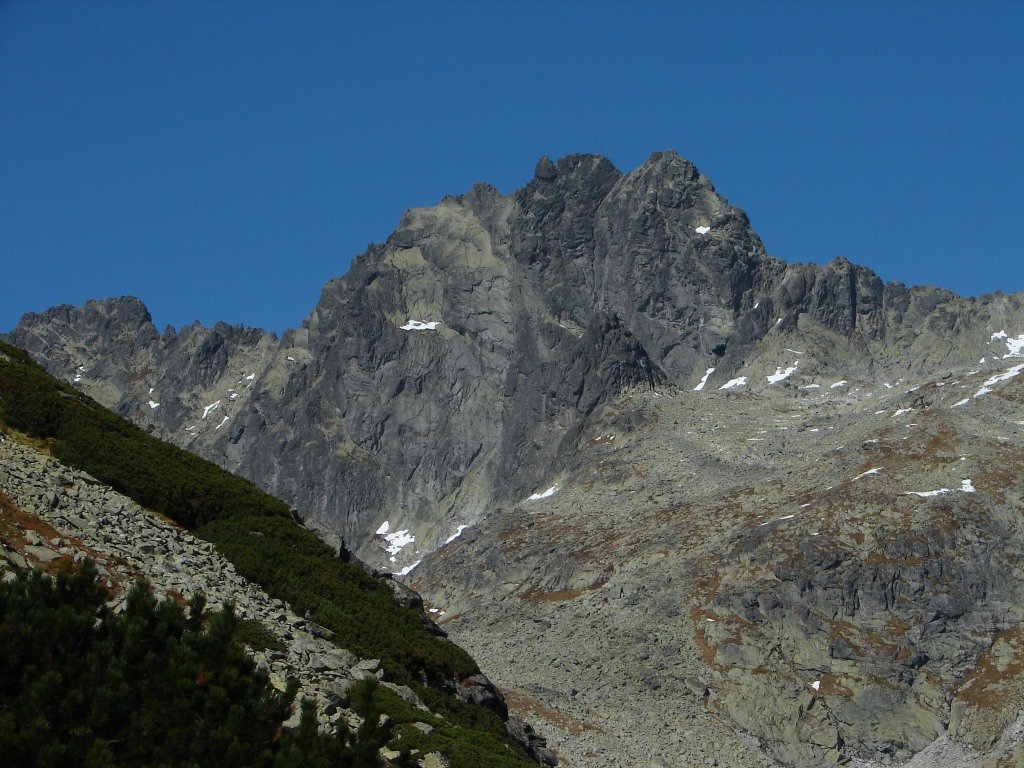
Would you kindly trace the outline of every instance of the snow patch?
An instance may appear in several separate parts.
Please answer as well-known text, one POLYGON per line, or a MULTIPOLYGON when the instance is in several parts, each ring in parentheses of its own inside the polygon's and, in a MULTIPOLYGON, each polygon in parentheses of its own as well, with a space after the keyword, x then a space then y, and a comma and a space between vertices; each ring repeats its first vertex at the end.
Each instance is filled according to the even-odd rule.
POLYGON ((993 376, 985 381, 975 397, 991 392, 991 387, 999 383, 1007 381, 1019 375, 1024 368, 1024 364, 1013 367, 999 374, 993 376))
POLYGON ((218 409, 220 406, 221 401, 219 400, 204 407, 203 413, 201 419, 206 420, 210 413, 218 409))
POLYGON ((971 398, 964 398, 956 403, 952 406, 950 407, 959 407, 964 405, 970 402, 971 398))
POLYGON ((911 408, 901 408, 893 413, 892 417, 894 418, 904 414, 912 412, 914 410, 911 408))
POLYGON ((803 389, 809 390, 812 389, 816 389, 820 388, 820 384, 810 384, 798 388, 803 389))
POLYGON ((541 492, 535 493, 529 496, 527 500, 532 501, 540 500, 552 496, 557 491, 558 487, 556 484, 541 492))
POLYGON ((405 325, 401 326, 402 330, 410 331, 413 330, 435 330, 440 323, 437 321, 422 322, 411 318, 405 325))
POLYGON ((251 373, 243 377, 247 381, 253 381, 255 378, 256 373, 251 373))
POLYGON ((389 521, 385 520, 381 525, 375 532, 376 535, 383 535, 387 533, 389 529, 389 521))
POLYGON ((413 563, 400 570, 393 573, 393 575, 400 576, 405 576, 412 572, 417 566, 421 564, 422 560, 418 560, 413 563))
POLYGON ((816 691, 819 691, 820 687, 820 680, 814 680, 810 685, 811 688, 816 691))
POLYGON ((224 416, 221 422, 215 428, 215 430, 219 430, 229 419, 229 417, 228 416, 224 416))
POLYGON ((846 380, 841 380, 830 385, 830 388, 833 389, 840 387, 847 386, 849 382, 846 380))
POLYGON ((460 524, 457 529, 456 532, 447 538, 444 543, 446 545, 452 542, 459 537, 462 533, 468 526, 466 525, 460 524))
POLYGON ((147 404, 150 408, 155 410, 161 404, 152 400, 149 400, 147 404))
POLYGON ((720 387, 718 388, 721 390, 729 389, 745 385, 747 384, 747 376, 742 376, 737 378, 736 378, 729 381, 720 387))
POLYGON ((852 479, 854 481, 858 480, 864 477, 880 473, 883 468, 881 467, 876 467, 863 472, 852 479))
POLYGON ((695 227, 695 232, 702 235, 708 233, 711 227, 702 225, 702 226, 695 227))
POLYGON ((1024 334, 1014 337, 1009 337, 1005 330, 992 335, 992 341, 999 339, 1003 340, 1007 347, 1007 352, 1004 358, 1017 357, 1024 356, 1024 334))
POLYGON ((964 479, 961 484, 960 491, 967 493, 975 493, 976 491, 971 479, 964 479))
POLYGON ((933 497, 945 494, 951 492, 951 489, 945 488, 941 488, 936 490, 924 492, 908 492, 907 496, 908 495, 916 495, 920 497, 933 497))
POLYGON ((783 370, 781 367, 777 367, 775 373, 766 377, 770 384, 774 384, 787 378, 797 370, 797 365, 794 365, 783 370))
POLYGON ((794 518, 796 516, 792 514, 777 518, 781 521, 789 520, 794 518))
POLYGON ((714 372, 715 368, 712 367, 707 369, 704 375, 697 386, 694 389, 694 391, 702 391, 710 375, 714 372))
POLYGON ((403 548, 415 542, 415 536, 411 535, 409 529, 404 529, 390 533, 383 534, 384 538, 388 543, 386 550, 390 556, 396 556, 403 548))

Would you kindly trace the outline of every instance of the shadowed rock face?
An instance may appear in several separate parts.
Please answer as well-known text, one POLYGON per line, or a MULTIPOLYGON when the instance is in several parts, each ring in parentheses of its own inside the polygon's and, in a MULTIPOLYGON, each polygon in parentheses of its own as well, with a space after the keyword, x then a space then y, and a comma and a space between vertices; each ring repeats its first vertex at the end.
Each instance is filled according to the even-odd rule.
POLYGON ((10 337, 56 373, 140 424, 251 479, 291 503, 328 538, 340 537, 364 559, 398 573, 427 559, 413 574, 429 601, 463 617, 448 628, 535 712, 557 710, 569 719, 548 719, 567 764, 593 765, 600 750, 625 763, 768 765, 771 760, 714 718, 726 718, 783 763, 815 767, 855 757, 908 756, 945 729, 973 746, 989 746, 1024 703, 1024 648, 1020 449, 1004 425, 1024 423, 1019 386, 987 400, 972 393, 994 387, 1024 343, 1021 295, 960 299, 948 291, 889 283, 840 257, 823 266, 788 264, 768 256, 744 213, 718 195, 709 180, 674 152, 663 152, 626 175, 592 154, 540 160, 528 185, 506 197, 484 183, 430 208, 407 211, 389 239, 356 258, 347 274, 328 283, 307 321, 282 336, 222 324, 158 333, 141 301, 126 297, 26 315, 10 337), (989 487, 954 493, 972 469, 989 487), (664 727, 679 711, 688 713, 684 732, 664 727), (913 411, 915 433, 890 420, 913 411), (912 493, 942 487, 949 492, 933 500, 912 493), (814 526, 792 524, 810 508, 814 526))

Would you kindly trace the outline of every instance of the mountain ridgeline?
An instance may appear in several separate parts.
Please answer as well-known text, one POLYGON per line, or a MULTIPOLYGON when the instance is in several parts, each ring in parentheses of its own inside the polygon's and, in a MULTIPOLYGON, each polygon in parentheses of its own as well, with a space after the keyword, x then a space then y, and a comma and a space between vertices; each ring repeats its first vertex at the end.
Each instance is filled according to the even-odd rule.
POLYGON ((693 165, 673 152, 660 152, 626 175, 601 156, 579 155, 538 162, 532 182, 508 197, 483 183, 434 207, 407 211, 393 235, 355 259, 347 274, 328 283, 308 320, 279 339, 264 331, 221 324, 158 332, 143 304, 134 298, 113 299, 26 315, 9 338, 60 375, 127 418, 252 480, 296 507, 371 562, 383 562, 382 522, 415 535, 415 543, 390 554, 397 566, 410 564, 490 509, 520 500, 566 461, 595 407, 631 387, 695 386, 710 367, 709 390, 763 359, 769 371, 789 331, 798 328, 819 343, 806 356, 818 367, 870 378, 892 377, 973 360, 991 327, 1020 312, 1020 296, 963 299, 943 290, 884 283, 870 271, 839 258, 824 266, 791 264, 769 257, 743 211, 731 206, 693 165))

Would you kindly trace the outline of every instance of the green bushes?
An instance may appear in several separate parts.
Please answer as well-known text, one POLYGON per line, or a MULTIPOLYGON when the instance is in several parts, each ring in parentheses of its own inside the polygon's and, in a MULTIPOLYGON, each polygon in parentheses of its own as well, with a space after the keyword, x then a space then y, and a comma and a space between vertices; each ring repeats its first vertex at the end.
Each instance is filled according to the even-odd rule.
POLYGON ((233 563, 240 574, 261 585, 271 594, 287 602, 300 614, 310 614, 316 621, 336 633, 336 643, 361 656, 381 658, 389 678, 398 683, 438 682, 441 677, 466 676, 478 671, 476 664, 466 652, 451 642, 428 633, 419 615, 400 606, 389 588, 357 565, 336 559, 332 550, 311 532, 287 520, 263 517, 232 517, 207 523, 196 533, 211 542, 233 563))
POLYGON ((0 585, 0 751, 5 765, 98 768, 145 765, 166 767, 221 766, 225 768, 303 766, 359 768, 379 765, 378 750, 391 737, 370 706, 372 691, 359 692, 352 701, 374 720, 355 735, 343 727, 335 738, 318 734, 311 710, 304 712, 303 726, 292 732, 280 727, 289 714, 295 688, 279 694, 233 639, 239 623, 229 608, 203 618, 203 601, 194 600, 188 613, 171 600, 158 602, 144 585, 136 585, 128 595, 126 611, 115 615, 103 605, 106 596, 95 580, 96 570, 88 565, 79 572, 59 575, 55 580, 38 572, 19 574, 13 582, 0 585))

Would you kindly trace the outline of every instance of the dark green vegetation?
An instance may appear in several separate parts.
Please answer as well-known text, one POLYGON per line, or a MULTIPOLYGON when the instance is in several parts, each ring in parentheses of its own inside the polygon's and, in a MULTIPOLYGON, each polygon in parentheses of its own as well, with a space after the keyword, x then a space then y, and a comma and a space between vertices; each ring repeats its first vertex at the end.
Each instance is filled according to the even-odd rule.
MULTIPOLYGON (((418 614, 400 605, 387 585, 354 563, 344 561, 310 531, 293 520, 286 504, 211 463, 156 439, 44 371, 20 349, 0 342, 0 423, 43 441, 57 460, 88 473, 141 504, 172 519, 217 546, 243 576, 260 585, 270 595, 286 601, 300 614, 310 613, 317 622, 335 632, 337 644, 361 656, 380 659, 390 681, 411 686, 432 709, 445 717, 423 746, 444 751, 454 768, 520 766, 532 764, 521 748, 507 736, 502 720, 489 710, 464 704, 451 695, 452 681, 477 672, 475 661, 458 646, 429 632, 418 614)), ((267 642, 247 637, 245 642, 267 642)))
POLYGON ((39 572, 19 573, 13 582, 0 585, 0 749, 5 765, 104 768, 116 766, 174 766, 366 768, 382 764, 377 753, 390 737, 390 727, 381 727, 372 690, 365 687, 353 691, 352 702, 366 720, 355 734, 344 724, 333 738, 318 734, 312 707, 304 707, 301 727, 288 731, 280 726, 289 715, 296 688, 280 694, 233 639, 239 624, 230 608, 206 615, 201 597, 192 599, 188 612, 172 600, 157 601, 144 584, 137 584, 128 595, 125 612, 115 615, 103 605, 108 596, 97 582, 95 569, 88 563, 80 572, 59 574, 55 580, 39 572))

